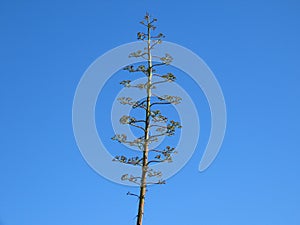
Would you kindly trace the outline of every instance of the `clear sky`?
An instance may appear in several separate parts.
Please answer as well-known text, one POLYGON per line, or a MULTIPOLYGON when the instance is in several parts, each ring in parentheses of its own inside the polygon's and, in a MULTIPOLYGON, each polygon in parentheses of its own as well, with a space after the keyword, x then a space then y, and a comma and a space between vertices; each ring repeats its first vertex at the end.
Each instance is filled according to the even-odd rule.
MULTIPOLYGON (((201 174, 197 169, 206 144, 209 129, 205 130, 194 155, 185 167, 163 186, 151 187, 148 193, 144 225, 155 225, 300 225, 300 183, 299 179, 300 165, 299 124, 300 26, 300 2, 295 0, 211 1, 149 1, 141 0, 115 1, 92 0, 82 1, 35 1, 0 0, 0 72, 2 85, 0 91, 1 112, 0 193, 0 225, 122 225, 135 224, 137 201, 134 197, 125 196, 127 192, 135 189, 113 183, 101 177, 89 167, 80 154, 72 131, 72 103, 77 84, 86 69, 96 58, 115 47, 135 40, 137 31, 143 29, 138 23, 147 11, 158 18, 158 29, 167 36, 166 40, 180 44, 194 51, 209 65, 222 87, 227 107, 228 121, 225 139, 219 155, 210 168, 201 174)), ((200 91, 190 86, 189 91, 190 96, 198 96, 200 91)), ((101 105, 96 112, 101 116, 101 105)), ((205 122, 208 114, 203 112, 205 122)))

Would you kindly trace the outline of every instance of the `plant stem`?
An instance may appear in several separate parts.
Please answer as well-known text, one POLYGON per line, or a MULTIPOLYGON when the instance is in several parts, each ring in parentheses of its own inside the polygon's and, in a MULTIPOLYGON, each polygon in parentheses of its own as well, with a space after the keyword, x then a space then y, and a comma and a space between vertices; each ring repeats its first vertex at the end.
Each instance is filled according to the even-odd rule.
POLYGON ((150 119, 151 113, 151 96, 152 74, 152 65, 151 44, 151 34, 150 36, 151 25, 148 20, 148 26, 147 31, 148 29, 147 38, 147 44, 148 66, 148 72, 147 93, 147 98, 145 126, 144 139, 145 139, 143 155, 142 175, 140 187, 139 201, 138 212, 137 221, 136 225, 142 225, 144 212, 145 199, 146 191, 146 187, 147 187, 146 183, 148 164, 149 142, 150 119))

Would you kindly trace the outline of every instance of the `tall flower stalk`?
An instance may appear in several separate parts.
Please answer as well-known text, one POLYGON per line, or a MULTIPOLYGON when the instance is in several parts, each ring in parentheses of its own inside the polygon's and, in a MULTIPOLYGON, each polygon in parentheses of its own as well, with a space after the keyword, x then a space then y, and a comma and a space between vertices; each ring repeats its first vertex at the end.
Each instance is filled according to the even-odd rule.
POLYGON ((132 88, 145 89, 145 99, 141 100, 135 100, 130 97, 122 97, 118 99, 121 104, 128 105, 135 109, 143 110, 145 114, 145 118, 138 119, 129 115, 125 115, 120 118, 120 123, 131 126, 143 132, 143 135, 133 140, 128 140, 126 134, 116 134, 112 139, 124 144, 137 147, 140 151, 140 155, 128 158, 123 155, 115 156, 114 161, 134 166, 141 167, 141 176, 125 174, 120 178, 139 185, 139 194, 134 194, 130 192, 126 194, 138 197, 138 209, 136 225, 142 225, 144 213, 146 192, 148 184, 165 184, 165 180, 161 179, 162 175, 161 171, 155 171, 150 168, 150 164, 172 162, 172 155, 176 152, 174 147, 167 146, 162 149, 154 149, 150 148, 150 143, 158 141, 158 137, 167 136, 173 136, 177 128, 181 128, 180 123, 170 119, 163 115, 157 107, 170 104, 178 104, 182 101, 180 97, 167 95, 161 96, 154 93, 153 89, 157 89, 160 84, 168 82, 173 82, 177 79, 173 73, 160 74, 156 71, 158 67, 167 66, 172 62, 173 58, 168 54, 161 56, 156 56, 152 55, 152 50, 159 45, 164 37, 163 33, 153 34, 156 28, 153 24, 158 20, 152 17, 147 13, 144 18, 140 23, 146 28, 146 32, 138 32, 137 35, 138 40, 145 42, 147 46, 142 50, 138 50, 129 54, 129 57, 143 58, 146 63, 138 66, 132 65, 127 66, 123 69, 131 73, 142 73, 147 79, 146 83, 140 84, 134 84, 129 80, 124 80, 119 83, 128 88, 132 88), (153 178, 157 179, 153 182, 153 178), (153 77, 157 78, 154 81, 153 77))

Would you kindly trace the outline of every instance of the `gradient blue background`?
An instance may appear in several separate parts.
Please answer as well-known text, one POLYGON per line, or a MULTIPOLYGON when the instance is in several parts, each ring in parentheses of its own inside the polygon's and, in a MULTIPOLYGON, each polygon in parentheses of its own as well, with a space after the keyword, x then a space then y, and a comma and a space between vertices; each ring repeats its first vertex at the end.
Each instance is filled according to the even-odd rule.
MULTIPOLYGON (((86 164, 77 147, 73 136, 71 118, 72 101, 77 84, 87 67, 99 56, 114 47, 134 40, 141 27, 138 23, 146 10, 159 19, 158 28, 167 35, 167 40, 186 46, 201 56, 214 72, 223 90, 226 100, 228 115, 228 126, 225 140, 220 153, 213 165, 203 173, 197 171, 206 141, 201 142, 192 159, 182 171, 168 181, 167 185, 150 188, 146 205, 145 225, 189 225, 194 224, 217 225, 300 225, 300 180, 299 126, 300 24, 300 4, 297 0, 211 1, 114 1, 16 1, 1 0, 0 5, 0 67, 1 79, 0 100, 1 104, 0 131, 1 140, 0 171, 0 225, 96 225, 107 224, 122 225, 135 224, 137 199, 125 195, 130 188, 112 183, 99 176, 86 164)), ((196 96, 200 90, 189 89, 190 94, 196 96)))

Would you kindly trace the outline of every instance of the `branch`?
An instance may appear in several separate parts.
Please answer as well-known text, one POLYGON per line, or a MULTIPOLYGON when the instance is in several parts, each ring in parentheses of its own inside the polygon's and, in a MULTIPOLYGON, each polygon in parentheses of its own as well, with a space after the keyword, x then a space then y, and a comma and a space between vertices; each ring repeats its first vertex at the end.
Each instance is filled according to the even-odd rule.
POLYGON ((137 128, 142 129, 144 131, 146 130, 142 127, 133 123, 132 123, 127 124, 137 128))
POLYGON ((153 127, 166 128, 167 130, 167 126, 164 126, 155 124, 151 124, 150 127, 153 127))
POLYGON ((150 134, 149 139, 154 138, 155 138, 166 135, 168 133, 166 132, 160 134, 154 135, 151 136, 150 134))
MULTIPOLYGON (((142 105, 148 101, 145 100, 141 102, 139 102, 137 101, 133 106, 133 108, 140 107, 142 106, 144 109, 145 106, 142 105)), ((147 108, 145 108, 145 109, 146 109, 147 108)))
POLYGON ((132 98, 128 97, 121 97, 117 99, 120 103, 124 105, 129 105, 133 107, 131 108, 135 108, 139 107, 143 109, 147 110, 145 106, 141 105, 146 102, 144 100, 141 104, 139 101, 132 101, 132 98))
MULTIPOLYGON (((147 69, 144 65, 140 65, 135 69, 133 65, 129 65, 127 66, 126 66, 122 69, 125 70, 126 70, 130 72, 131 73, 138 72, 142 72, 146 75, 148 76, 148 67, 147 69)), ((142 57, 147 60, 149 59, 142 57)), ((129 57, 135 57, 133 56, 129 55, 131 56, 129 57)), ((132 54, 134 54, 133 52, 132 54)))
POLYGON ((152 67, 161 66, 166 65, 166 63, 156 63, 158 64, 153 64, 152 67))
POLYGON ((143 146, 145 141, 144 136, 142 136, 132 141, 128 141, 127 138, 128 137, 124 134, 116 134, 110 139, 118 141, 120 143, 122 143, 127 144, 131 146, 135 146, 139 148, 141 150, 143 150, 143 146))
POLYGON ((166 146, 167 147, 163 150, 153 149, 149 150, 149 152, 157 152, 162 154, 166 156, 167 156, 169 155, 167 154, 178 153, 176 152, 174 147, 166 146))
MULTIPOLYGON (((137 120, 133 117, 125 115, 121 117, 119 121, 120 121, 121 124, 127 124, 143 130, 144 132, 145 130, 144 128, 140 126, 135 124, 137 120)), ((140 119, 139 121, 141 121, 140 119)))
POLYGON ((160 180, 156 182, 147 182, 147 184, 166 184, 166 181, 164 180, 160 180))
POLYGON ((151 76, 156 76, 161 78, 163 76, 159 74, 154 74, 151 76))
POLYGON ((141 84, 131 85, 130 86, 130 87, 142 89, 146 88, 146 84, 140 83, 141 84))
POLYGON ((123 181, 128 180, 130 182, 140 185, 139 181, 138 183, 137 180, 137 179, 141 179, 141 177, 135 177, 131 175, 130 176, 129 178, 128 174, 124 174, 123 176, 122 174, 121 180, 123 181))
POLYGON ((167 120, 167 117, 163 116, 159 110, 154 110, 152 111, 151 112, 151 117, 152 117, 154 122, 167 122, 168 118, 167 120))
POLYGON ((146 121, 144 120, 137 120, 134 122, 142 122, 146 123, 146 121))
POLYGON ((150 161, 146 164, 147 166, 151 163, 161 163, 167 161, 165 160, 152 160, 150 161))
MULTIPOLYGON (((161 39, 159 39, 155 41, 154 44, 151 45, 150 49, 153 49, 155 45, 156 47, 157 44, 161 44, 162 43, 161 39)), ((156 38, 160 38, 158 37, 153 37, 156 38)))
POLYGON ((139 198, 139 195, 131 193, 132 192, 127 192, 127 195, 130 195, 135 196, 139 198))
POLYGON ((154 106, 152 105, 163 104, 173 104, 169 102, 155 102, 151 104, 150 107, 154 106))
POLYGON ((164 153, 163 152, 163 150, 160 150, 152 149, 147 151, 152 152, 164 153))
POLYGON ((181 102, 182 98, 177 96, 173 96, 167 95, 159 96, 155 94, 152 95, 156 97, 161 101, 166 101, 172 104, 179 104, 181 102))
POLYGON ((171 82, 168 80, 163 80, 165 81, 161 81, 153 82, 152 85, 154 85, 162 83, 171 82))
POLYGON ((115 161, 126 164, 131 165, 137 165, 142 166, 142 164, 140 163, 143 159, 142 158, 140 159, 137 157, 133 157, 128 159, 124 156, 114 156, 116 157, 112 160, 115 161))
MULTIPOLYGON (((148 54, 145 52, 140 51, 142 50, 138 50, 138 51, 130 53, 129 56, 129 58, 133 57, 138 58, 139 57, 143 57, 143 56, 148 54)), ((139 33, 141 35, 143 34, 139 32, 138 35, 139 37, 139 33)))

